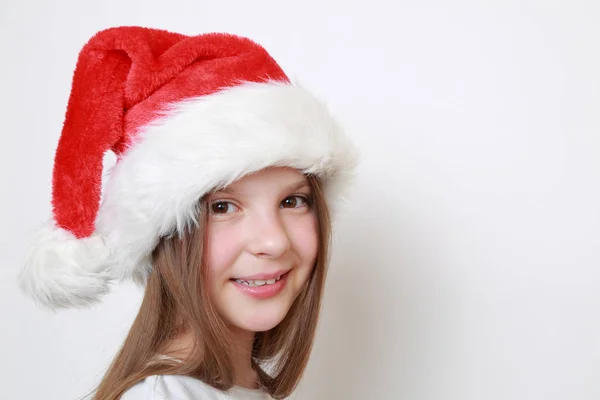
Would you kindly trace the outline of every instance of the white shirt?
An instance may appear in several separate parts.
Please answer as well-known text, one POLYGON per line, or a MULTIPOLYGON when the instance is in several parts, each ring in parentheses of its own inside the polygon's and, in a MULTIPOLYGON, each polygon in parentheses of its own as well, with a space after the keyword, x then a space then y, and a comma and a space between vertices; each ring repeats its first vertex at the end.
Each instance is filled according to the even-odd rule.
POLYGON ((221 392, 200 380, 190 377, 178 375, 153 375, 139 382, 129 389, 122 395, 121 400, 237 400, 254 399, 267 400, 272 398, 263 390, 242 388, 237 386, 230 389, 228 393, 221 392))

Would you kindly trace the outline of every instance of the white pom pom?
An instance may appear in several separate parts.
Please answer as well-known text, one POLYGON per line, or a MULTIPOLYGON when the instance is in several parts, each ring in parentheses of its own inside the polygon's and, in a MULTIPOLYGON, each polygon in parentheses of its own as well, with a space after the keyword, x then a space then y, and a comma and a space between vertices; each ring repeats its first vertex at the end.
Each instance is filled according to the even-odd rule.
POLYGON ((51 309, 70 307, 82 307, 87 306, 97 301, 109 291, 110 278, 108 271, 109 250, 100 236, 94 236, 78 239, 70 232, 58 227, 51 222, 39 230, 28 251, 25 265, 19 276, 19 284, 22 290, 40 304, 51 309))

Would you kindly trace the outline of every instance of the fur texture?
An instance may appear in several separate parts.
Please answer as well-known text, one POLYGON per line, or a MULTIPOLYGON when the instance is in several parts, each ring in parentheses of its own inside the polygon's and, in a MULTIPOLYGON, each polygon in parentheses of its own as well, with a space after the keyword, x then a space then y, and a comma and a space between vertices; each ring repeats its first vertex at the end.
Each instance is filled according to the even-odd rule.
POLYGON ((21 289, 39 303, 52 309, 64 307, 85 306, 92 304, 109 291, 110 277, 108 273, 107 264, 109 257, 109 251, 101 237, 95 235, 85 238, 78 238, 70 232, 56 226, 53 222, 49 222, 40 229, 31 244, 25 264, 19 275, 19 282, 21 289))

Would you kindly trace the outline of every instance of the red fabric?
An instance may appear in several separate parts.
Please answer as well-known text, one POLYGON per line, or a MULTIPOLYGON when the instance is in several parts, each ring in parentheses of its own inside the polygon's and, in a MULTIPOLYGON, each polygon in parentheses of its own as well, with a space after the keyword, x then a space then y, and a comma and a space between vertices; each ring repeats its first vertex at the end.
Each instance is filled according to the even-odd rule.
POLYGON ((94 224, 99 207, 103 157, 106 151, 112 150, 119 155, 124 152, 138 128, 148 123, 169 104, 187 98, 209 94, 244 81, 260 82, 268 80, 289 81, 283 71, 262 47, 248 39, 226 34, 207 34, 192 37, 160 30, 137 27, 119 27, 99 32, 81 49, 73 79, 73 83, 63 128, 56 154, 53 178, 53 208, 56 225, 70 231, 79 238, 90 236, 94 231, 94 224))

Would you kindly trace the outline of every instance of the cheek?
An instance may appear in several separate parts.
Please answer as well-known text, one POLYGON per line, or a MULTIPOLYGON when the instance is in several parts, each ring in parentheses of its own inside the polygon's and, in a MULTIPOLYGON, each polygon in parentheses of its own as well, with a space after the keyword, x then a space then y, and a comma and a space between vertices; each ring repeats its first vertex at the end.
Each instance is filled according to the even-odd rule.
POLYGON ((318 249, 318 230, 316 217, 312 216, 310 218, 306 218, 294 224, 290 230, 290 234, 293 244, 294 249, 304 264, 309 264, 311 268, 316 260, 318 249))
POLYGON ((209 226, 208 232, 207 251, 207 265, 209 274, 214 275, 228 270, 233 265, 241 250, 242 236, 239 229, 230 229, 226 226, 209 226))

